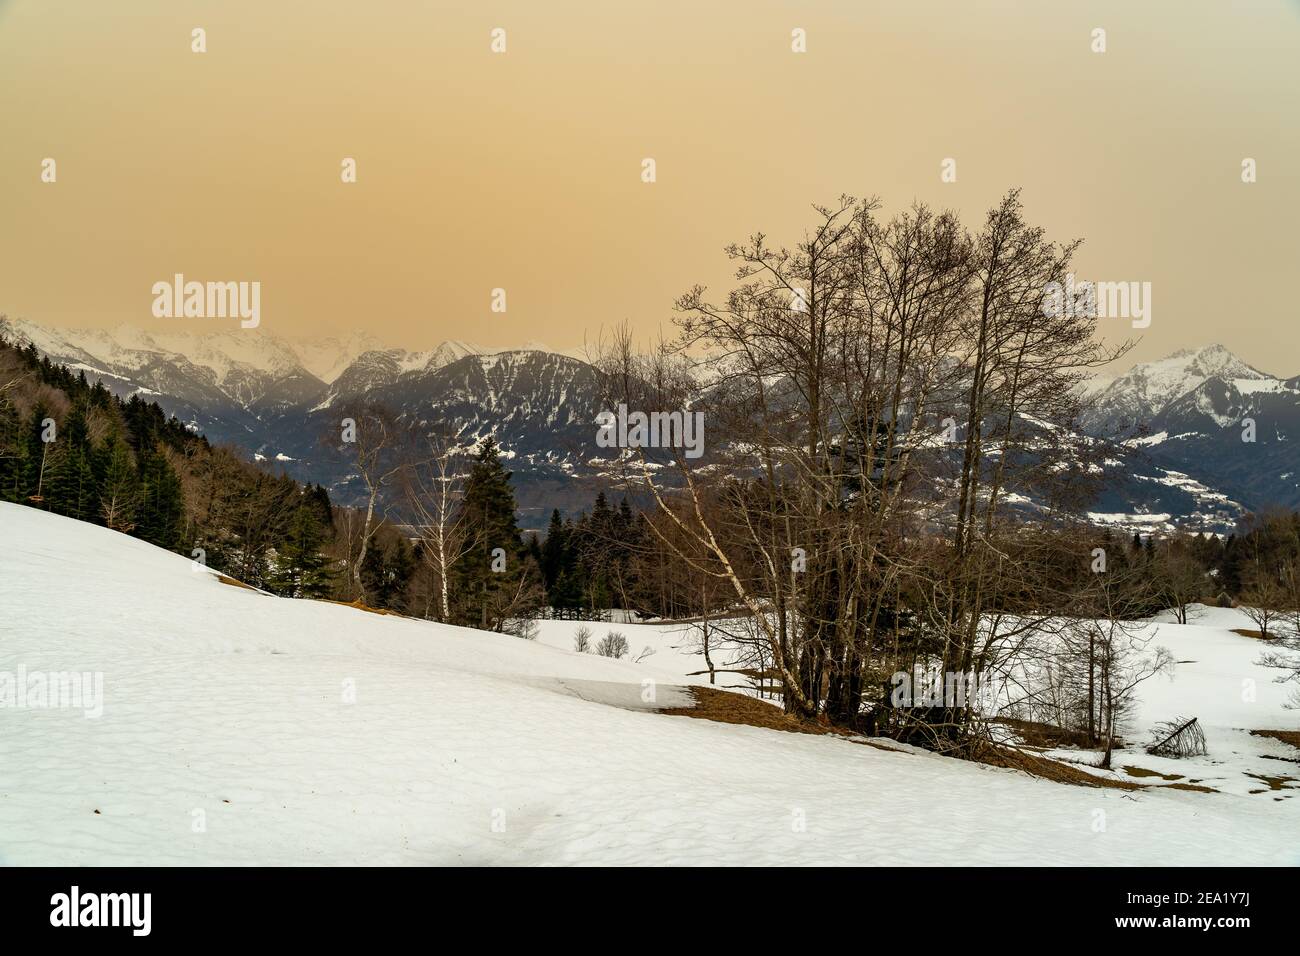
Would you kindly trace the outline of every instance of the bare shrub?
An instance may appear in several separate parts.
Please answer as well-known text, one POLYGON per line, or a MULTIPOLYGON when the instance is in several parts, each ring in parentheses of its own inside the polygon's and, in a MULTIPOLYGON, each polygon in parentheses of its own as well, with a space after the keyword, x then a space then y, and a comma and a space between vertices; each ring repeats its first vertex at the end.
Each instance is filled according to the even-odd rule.
POLYGON ((592 649, 591 646, 591 629, 585 625, 577 627, 574 636, 574 650, 579 653, 590 653, 592 649))
POLYGON ((624 635, 616 631, 611 631, 596 644, 596 653, 609 658, 620 659, 629 653, 629 643, 624 635))

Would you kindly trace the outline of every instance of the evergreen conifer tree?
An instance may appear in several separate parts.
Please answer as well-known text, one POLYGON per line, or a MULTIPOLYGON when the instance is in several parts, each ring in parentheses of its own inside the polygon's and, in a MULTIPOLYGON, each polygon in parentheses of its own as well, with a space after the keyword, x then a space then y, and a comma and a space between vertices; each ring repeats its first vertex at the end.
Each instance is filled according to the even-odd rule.
POLYGON ((508 601, 510 592, 517 587, 524 572, 523 549, 515 511, 515 497, 509 482, 510 474, 501 464, 498 447, 492 438, 488 438, 476 458, 466 482, 461 505, 461 521, 471 547, 453 569, 452 588, 457 607, 452 611, 456 623, 486 629, 500 627, 494 612, 508 601))
POLYGON ((51 442, 46 442, 42 439, 46 433, 45 420, 50 416, 44 402, 36 404, 29 419, 24 438, 24 450, 23 457, 24 469, 21 498, 29 503, 44 508, 44 475, 49 456, 51 442))
POLYGON ((331 592, 333 573, 328 559, 321 551, 326 535, 318 516, 314 493, 309 492, 306 500, 296 509, 285 538, 278 547, 275 565, 267 577, 272 590, 283 596, 301 598, 318 598, 327 596, 331 592))
POLYGON ((139 483, 129 450, 117 436, 113 435, 108 439, 95 457, 96 486, 98 490, 98 516, 109 528, 128 533, 134 526, 139 497, 139 483))
POLYGON ((43 486, 45 505, 49 510, 80 520, 93 520, 97 514, 96 488, 91 462, 92 451, 85 406, 80 403, 74 405, 51 450, 43 486))
POLYGON ((403 538, 394 534, 386 540, 378 537, 368 551, 361 568, 361 578, 369 601, 373 607, 398 611, 406 611, 406 591, 415 567, 416 556, 413 547, 403 538))
POLYGON ((23 502, 26 468, 26 448, 23 424, 17 408, 9 398, 0 396, 0 501, 23 502))
POLYGON ((180 481, 170 463, 156 444, 152 449, 141 455, 139 467, 140 489, 135 532, 136 536, 164 548, 173 549, 179 544, 184 523, 184 498, 180 481))

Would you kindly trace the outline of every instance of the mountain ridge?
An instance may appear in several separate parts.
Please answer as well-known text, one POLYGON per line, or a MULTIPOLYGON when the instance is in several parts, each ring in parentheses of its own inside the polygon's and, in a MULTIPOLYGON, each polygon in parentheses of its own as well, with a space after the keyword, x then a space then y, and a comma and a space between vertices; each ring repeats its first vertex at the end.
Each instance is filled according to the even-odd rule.
MULTIPOLYGON (((348 470, 326 459, 319 442, 340 406, 362 398, 392 405, 401 420, 418 425, 447 422, 460 444, 470 446, 493 434, 517 473, 520 507, 531 527, 541 524, 552 506, 580 505, 590 493, 582 479, 599 477, 590 448, 602 396, 598 370, 570 354, 535 348, 489 351, 456 339, 422 351, 385 347, 368 333, 303 342, 240 331, 152 333, 126 327, 108 331, 51 328, 23 320, 4 320, 0 332, 100 381, 120 395, 143 394, 213 441, 237 444, 259 459, 279 461, 295 478, 321 482, 345 500, 350 492, 348 470)), ((1115 475, 1096 511, 1100 519, 1151 531, 1174 525, 1228 529, 1243 510, 1275 504, 1300 507, 1300 401, 1300 376, 1285 380, 1256 369, 1217 343, 1134 366, 1122 375, 1101 375, 1079 388, 1085 403, 1081 431, 1113 442, 1120 450, 1112 463, 1115 475), (1241 421, 1255 416, 1255 440, 1242 456, 1241 421)))

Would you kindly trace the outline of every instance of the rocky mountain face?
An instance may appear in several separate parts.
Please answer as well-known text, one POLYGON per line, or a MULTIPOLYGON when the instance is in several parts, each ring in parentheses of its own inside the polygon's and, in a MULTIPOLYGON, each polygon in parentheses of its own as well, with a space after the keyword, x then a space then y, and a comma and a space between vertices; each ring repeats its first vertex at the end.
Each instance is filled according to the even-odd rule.
POLYGON ((396 410, 399 420, 424 430, 449 429, 462 447, 472 447, 493 435, 513 473, 521 522, 526 528, 544 528, 553 506, 565 511, 589 508, 595 493, 591 480, 598 472, 587 464, 595 454, 596 417, 602 409, 599 374, 592 365, 567 356, 539 351, 510 351, 493 354, 470 353, 445 362, 456 350, 443 347, 427 362, 394 363, 368 352, 343 374, 324 398, 298 417, 293 428, 278 429, 280 446, 307 472, 328 475, 334 488, 347 488, 346 470, 339 472, 321 452, 319 436, 335 431, 348 401, 363 396, 396 410))
MULTIPOLYGON (((551 507, 572 510, 588 507, 607 452, 595 447, 596 417, 603 409, 599 373, 586 361, 537 348, 489 354, 465 342, 446 342, 425 352, 386 348, 364 332, 342 339, 287 340, 263 332, 149 333, 135 329, 69 330, 9 319, 0 330, 10 341, 30 342, 52 360, 82 370, 123 397, 140 393, 215 442, 236 444, 260 459, 276 462, 296 478, 323 483, 343 502, 359 495, 358 480, 321 439, 340 427, 341 410, 358 398, 382 401, 410 424, 450 428, 465 447, 494 434, 512 470, 524 527, 543 528, 551 507)), ((1098 378, 1083 388, 1089 403, 1079 440, 1105 442, 1104 475, 1092 519, 1128 530, 1230 530, 1246 509, 1300 505, 1300 377, 1282 381, 1250 366, 1216 344, 1140 365, 1119 376, 1098 378)))

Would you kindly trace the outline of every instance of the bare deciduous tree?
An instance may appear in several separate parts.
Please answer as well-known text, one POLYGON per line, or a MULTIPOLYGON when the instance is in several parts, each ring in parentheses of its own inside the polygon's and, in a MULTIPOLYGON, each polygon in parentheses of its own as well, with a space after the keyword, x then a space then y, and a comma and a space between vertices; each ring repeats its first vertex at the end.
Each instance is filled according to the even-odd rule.
MULTIPOLYGON (((877 703, 892 669, 921 658, 938 661, 944 671, 980 672, 1032 629, 1032 622, 1007 616, 990 632, 983 624, 1020 587, 1030 555, 1007 547, 1009 499, 1033 489, 1051 510, 1077 505, 1085 481, 1059 461, 1085 457, 1067 428, 1079 411, 1074 385, 1123 350, 1097 346, 1092 315, 1044 313, 1044 288, 1066 278, 1075 245, 1057 246, 1025 221, 1015 192, 991 211, 982 229, 972 236, 953 215, 919 206, 883 222, 876 203, 850 199, 815 209, 815 224, 794 248, 773 247, 761 233, 726 250, 736 266, 736 286, 718 303, 697 286, 677 301, 679 338, 649 355, 639 355, 626 329, 615 333, 600 362, 614 402, 650 415, 702 412, 708 427, 707 453, 697 460, 678 447, 623 449, 624 478, 654 502, 662 520, 648 524, 660 545, 696 578, 721 582, 756 632, 788 712, 853 726, 877 703)), ((924 718, 955 739, 965 736, 971 718, 968 708, 952 706, 924 718)), ((1065 602, 1060 594, 1032 611, 1041 619, 1065 602)))
POLYGON ((338 433, 331 429, 322 438, 323 442, 339 450, 357 469, 356 475, 363 483, 366 494, 364 516, 359 529, 358 555, 350 564, 350 577, 358 596, 365 600, 366 595, 361 572, 370 543, 387 510, 387 500, 382 494, 407 465, 401 454, 406 444, 407 435, 391 409, 381 404, 362 400, 340 407, 338 433), (383 510, 380 523, 375 520, 376 508, 383 510))
POLYGON ((460 503, 464 488, 465 474, 460 451, 453 436, 442 431, 433 431, 423 437, 423 447, 413 460, 408 460, 402 474, 404 499, 413 517, 413 531, 422 544, 421 556, 434 575, 439 599, 438 620, 446 622, 451 618, 449 579, 454 565, 465 554, 472 543, 464 531, 460 503))

